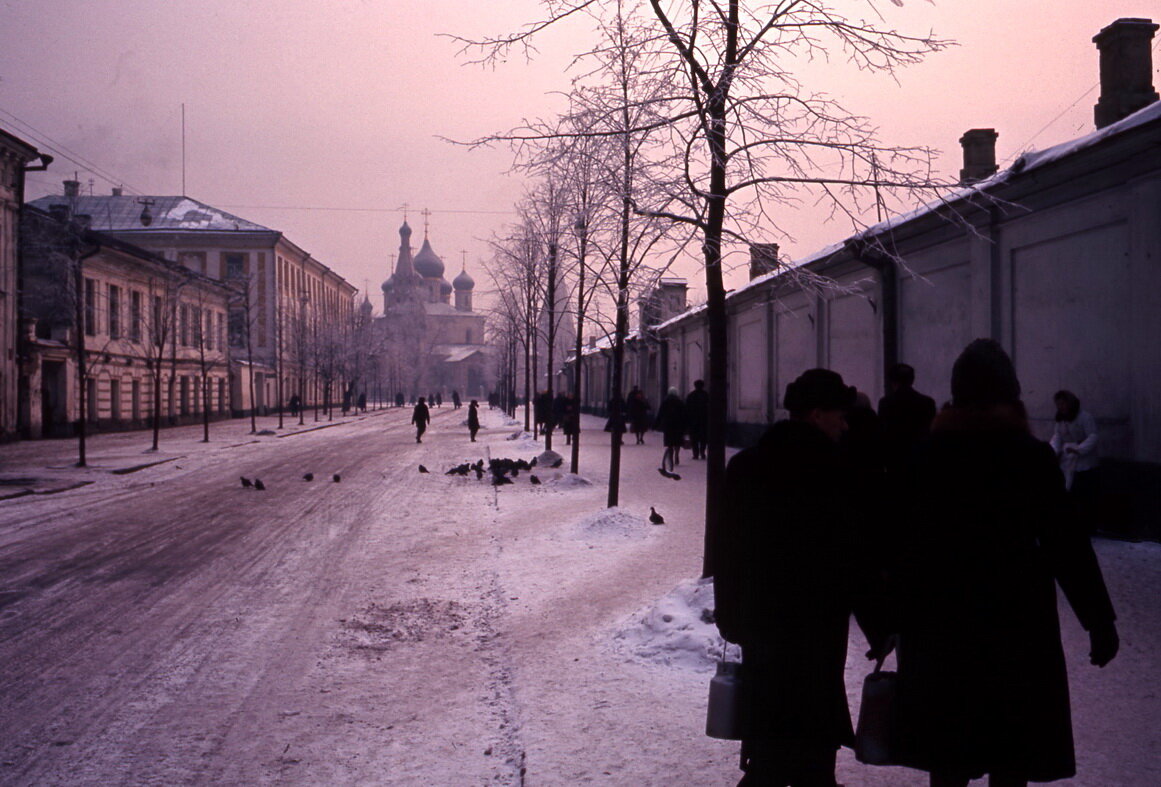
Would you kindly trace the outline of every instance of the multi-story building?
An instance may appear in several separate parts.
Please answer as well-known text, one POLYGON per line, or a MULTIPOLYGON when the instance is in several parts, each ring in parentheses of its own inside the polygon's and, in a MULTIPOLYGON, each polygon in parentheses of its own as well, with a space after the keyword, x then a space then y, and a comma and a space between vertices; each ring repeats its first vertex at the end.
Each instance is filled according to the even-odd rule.
POLYGON ((22 432, 31 437, 69 434, 79 418, 100 429, 139 428, 150 423, 155 414, 163 424, 187 422, 207 416, 224 417, 229 411, 227 316, 234 293, 230 287, 114 237, 91 229, 89 218, 60 205, 48 212, 26 205, 21 226, 24 334, 21 341, 23 398, 30 403, 20 422, 22 432))
POLYGON ((0 129, 0 439, 10 439, 16 435, 19 408, 18 395, 19 362, 18 351, 19 321, 19 218, 24 199, 25 172, 31 169, 44 169, 52 160, 50 156, 40 154, 33 146, 0 129), (29 166, 39 157, 41 164, 29 166))
POLYGON ((110 195, 84 196, 75 181, 65 181, 63 195, 43 197, 29 204, 47 210, 56 205, 66 205, 75 214, 90 215, 92 228, 150 251, 204 276, 230 283, 238 293, 231 306, 227 333, 231 351, 231 401, 234 414, 252 411, 267 412, 297 393, 306 401, 317 401, 327 389, 334 395, 346 384, 340 367, 326 356, 348 349, 331 334, 341 334, 355 322, 354 287, 279 232, 184 196, 129 197, 116 190, 110 195))

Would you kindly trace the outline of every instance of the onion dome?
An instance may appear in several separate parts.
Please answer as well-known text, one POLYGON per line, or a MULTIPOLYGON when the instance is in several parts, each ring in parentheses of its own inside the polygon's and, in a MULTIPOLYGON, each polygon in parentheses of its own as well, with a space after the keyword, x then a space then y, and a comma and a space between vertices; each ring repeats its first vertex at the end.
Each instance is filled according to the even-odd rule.
POLYGON ((392 275, 383 282, 381 286, 381 290, 386 293, 391 291, 394 286, 394 276, 392 275))
POLYGON ((445 296, 451 294, 453 290, 453 285, 446 280, 445 278, 441 278, 440 283, 440 292, 441 296, 445 296))
POLYGON ((412 235, 412 230, 405 219, 399 230, 399 234, 404 241, 412 235))
POLYGON ((453 281, 452 284, 455 290, 470 290, 474 288, 474 279, 467 273, 465 268, 453 281))
POLYGON ((365 297, 359 308, 362 315, 369 317, 372 313, 373 307, 368 296, 365 293, 365 297))
POLYGON ((434 252, 428 239, 425 239, 421 248, 414 258, 413 267, 421 277, 438 279, 442 277, 445 269, 444 263, 434 252))

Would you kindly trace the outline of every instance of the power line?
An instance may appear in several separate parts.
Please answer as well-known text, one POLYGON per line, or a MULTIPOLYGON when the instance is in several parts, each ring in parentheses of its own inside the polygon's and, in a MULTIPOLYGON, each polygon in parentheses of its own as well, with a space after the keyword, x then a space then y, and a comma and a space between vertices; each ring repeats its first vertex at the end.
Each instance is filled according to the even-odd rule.
POLYGON ((98 176, 110 183, 119 185, 130 191, 142 194, 140 190, 127 185, 124 180, 113 175, 94 163, 64 145, 7 110, 0 108, 0 113, 23 128, 21 133, 33 137, 38 147, 46 147, 85 170, 98 176))
MULTIPOLYGON (((398 213, 404 212, 404 208, 359 207, 355 206, 305 206, 283 205, 235 205, 223 204, 217 206, 226 209, 271 210, 323 211, 350 212, 398 213)), ((440 210, 430 210, 431 214, 470 214, 493 215, 516 215, 516 210, 464 210, 450 209, 440 210)))

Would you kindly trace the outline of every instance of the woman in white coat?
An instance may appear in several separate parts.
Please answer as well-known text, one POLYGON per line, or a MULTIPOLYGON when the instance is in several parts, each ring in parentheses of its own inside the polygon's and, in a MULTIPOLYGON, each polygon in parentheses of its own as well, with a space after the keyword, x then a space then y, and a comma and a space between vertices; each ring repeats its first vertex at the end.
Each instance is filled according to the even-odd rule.
POLYGON ((1081 515, 1091 531, 1094 522, 1096 502, 1099 492, 1096 472, 1099 463, 1098 446, 1098 436, 1095 418, 1081 407, 1080 399, 1069 390, 1060 390, 1054 396, 1056 414, 1053 434, 1049 442, 1057 456, 1065 479, 1066 488, 1072 493, 1081 515))

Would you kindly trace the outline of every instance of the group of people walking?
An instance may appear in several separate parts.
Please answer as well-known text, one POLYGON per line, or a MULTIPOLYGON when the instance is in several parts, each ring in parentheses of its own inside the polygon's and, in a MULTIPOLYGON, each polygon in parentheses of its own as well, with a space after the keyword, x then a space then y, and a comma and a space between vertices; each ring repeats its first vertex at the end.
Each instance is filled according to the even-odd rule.
POLYGON ((633 433, 637 445, 645 445, 645 436, 652 428, 662 432, 663 453, 661 463, 661 470, 671 473, 680 462, 680 452, 687 440, 694 459, 706 459, 709 397, 703 380, 696 380, 692 391, 683 399, 676 388, 670 388, 659 406, 655 417, 650 417, 652 407, 644 393, 639 387, 634 386, 624 402, 616 395, 609 403, 609 415, 604 431, 612 432, 614 440, 620 440, 627 430, 633 433))
MULTIPOLYGON (((411 422, 416 428, 416 443, 422 443, 422 438, 431 420, 430 410, 424 397, 420 396, 414 407, 411 422)), ((480 426, 477 400, 472 399, 468 407, 467 424, 469 431, 470 441, 475 442, 480 426)), ((452 392, 456 410, 461 406, 458 393, 452 392)))
POLYGON ((737 453, 727 466, 722 523, 710 537, 710 562, 715 584, 717 626, 726 640, 742 645, 744 683, 743 785, 835 786, 836 749, 855 743, 844 677, 851 614, 870 642, 869 658, 882 659, 894 648, 898 666, 892 763, 929 771, 932 787, 960 787, 988 773, 992 787, 1069 778, 1075 771, 1068 687, 1056 602, 1056 584, 1090 637, 1090 662, 1103 668, 1120 647, 1112 604, 1085 527, 1067 490, 1061 464, 1072 464, 1073 484, 1087 470, 1089 418, 1077 423, 1080 403, 1058 393, 1058 436, 1050 446, 1031 435, 1015 368, 998 342, 977 339, 953 364, 951 401, 937 414, 934 401, 913 389, 914 371, 902 364, 890 371, 890 391, 874 410, 832 370, 811 369, 787 386, 783 403, 790 417, 773 425, 757 445, 737 453))

